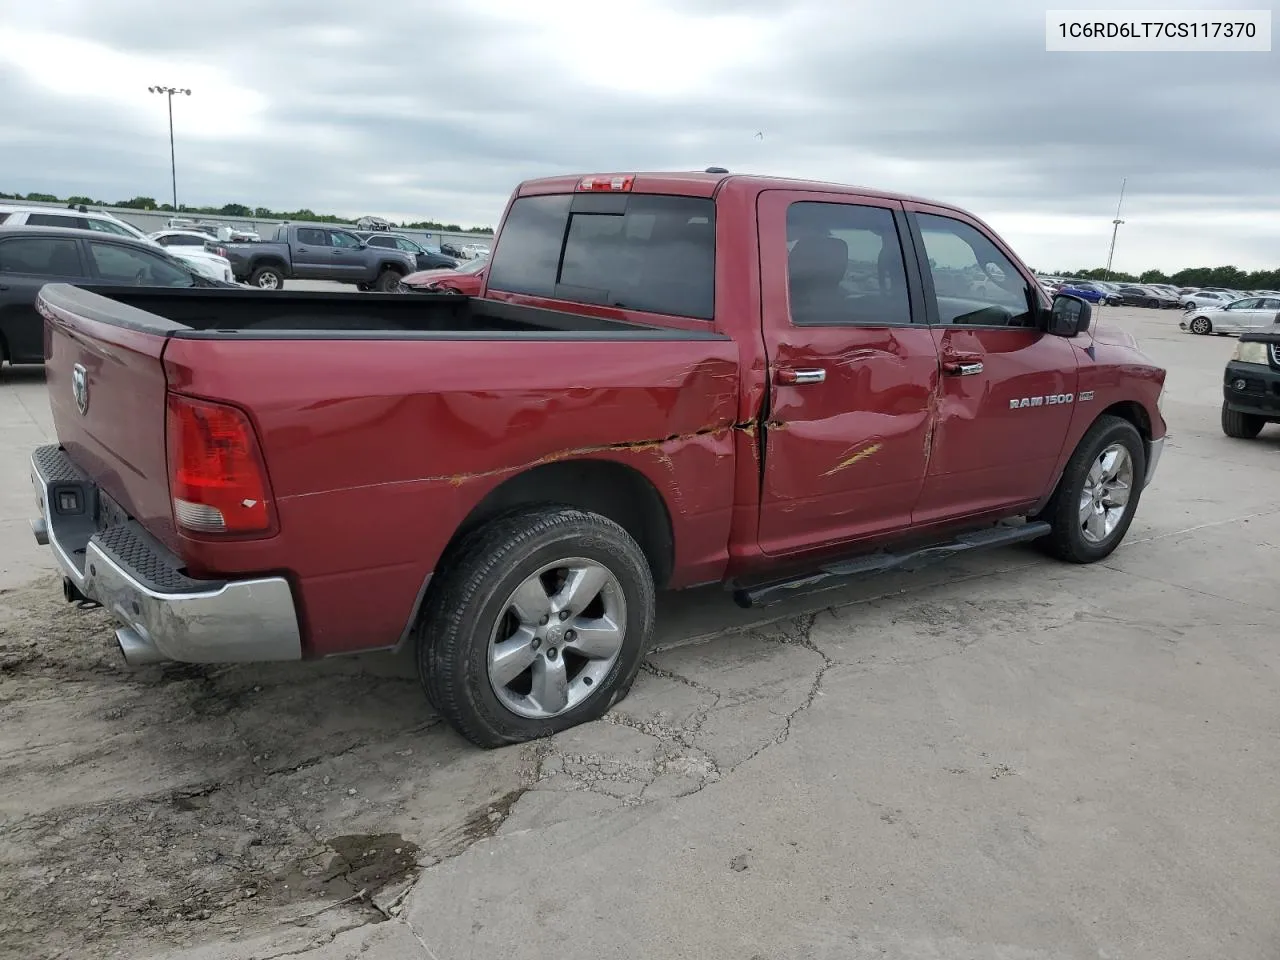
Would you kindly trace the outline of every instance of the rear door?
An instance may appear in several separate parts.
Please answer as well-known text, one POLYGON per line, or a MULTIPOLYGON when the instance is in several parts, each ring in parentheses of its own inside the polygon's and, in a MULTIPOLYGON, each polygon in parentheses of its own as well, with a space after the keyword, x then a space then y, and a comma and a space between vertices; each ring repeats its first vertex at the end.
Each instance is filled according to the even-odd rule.
POLYGON ((938 384, 938 356, 930 330, 923 322, 922 292, 908 252, 911 242, 901 205, 895 201, 818 192, 766 191, 759 198, 762 321, 770 381, 769 411, 762 438, 764 458, 758 537, 765 554, 781 555, 854 541, 907 527, 926 472, 933 415, 931 401, 938 384))
POLYGON ((1039 330, 1033 305, 1044 305, 1043 296, 1031 277, 978 222, 956 211, 911 202, 907 205, 925 289, 925 307, 941 363, 942 376, 928 472, 913 519, 920 524, 962 518, 1037 500, 1049 486, 1071 421, 1077 381, 1077 357, 1070 341, 1039 330))
POLYGON ((35 303, 40 289, 47 283, 63 282, 74 283, 83 282, 88 275, 78 240, 73 237, 11 236, 0 240, 0 337, 5 358, 13 362, 40 362, 44 357, 43 318, 36 312, 35 303))
POLYGON ((329 231, 323 229, 298 227, 292 241, 289 245, 293 276, 302 279, 328 278, 333 275, 335 269, 332 262, 337 251, 330 246, 329 231))

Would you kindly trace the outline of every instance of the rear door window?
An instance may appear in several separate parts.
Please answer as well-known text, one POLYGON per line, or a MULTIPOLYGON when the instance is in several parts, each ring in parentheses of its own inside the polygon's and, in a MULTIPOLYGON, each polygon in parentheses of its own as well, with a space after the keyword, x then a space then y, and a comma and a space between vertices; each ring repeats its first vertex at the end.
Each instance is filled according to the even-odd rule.
POLYGON ((298 244, 313 246, 329 246, 329 241, 328 233, 325 230, 310 228, 299 228, 296 235, 298 244))
POLYGON ((714 315, 715 208, 712 199, 646 194, 588 194, 518 197, 510 210, 490 270, 489 289, 682 317, 710 320, 714 315))
POLYGON ((88 229, 87 218, 72 215, 60 214, 51 214, 34 213, 27 215, 26 226, 37 226, 88 229))
POLYGON ((77 241, 73 239, 42 237, 21 238, 12 237, 0 242, 0 275, 7 274, 34 276, 80 278, 86 276, 80 257, 77 241))

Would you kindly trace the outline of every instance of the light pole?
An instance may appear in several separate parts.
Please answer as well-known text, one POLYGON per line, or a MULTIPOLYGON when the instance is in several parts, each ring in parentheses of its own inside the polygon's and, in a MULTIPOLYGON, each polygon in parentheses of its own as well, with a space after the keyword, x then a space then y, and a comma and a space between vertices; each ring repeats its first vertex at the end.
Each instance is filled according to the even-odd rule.
POLYGON ((167 95, 168 103, 169 133, 171 152, 171 170, 174 214, 178 214, 178 208, 176 188, 176 157, 174 147, 173 114, 172 99, 175 94, 191 95, 192 91, 187 88, 178 88, 171 86, 156 85, 148 87, 149 92, 156 94, 162 94, 167 95))
POLYGON ((1113 230, 1105 273, 1104 279, 1109 280, 1118 230, 1118 226, 1124 223, 1120 216, 1120 212, 1127 178, 1123 178, 1115 219, 1113 219, 1113 230))

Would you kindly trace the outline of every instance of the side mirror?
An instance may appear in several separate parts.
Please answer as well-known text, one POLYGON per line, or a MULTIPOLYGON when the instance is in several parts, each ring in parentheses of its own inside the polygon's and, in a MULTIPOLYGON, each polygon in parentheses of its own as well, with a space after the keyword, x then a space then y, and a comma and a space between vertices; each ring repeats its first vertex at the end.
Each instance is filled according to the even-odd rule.
POLYGON ((1052 335, 1070 338, 1085 332, 1091 327, 1092 309, 1090 304, 1082 298, 1066 294, 1059 294, 1054 297, 1046 331, 1052 335))

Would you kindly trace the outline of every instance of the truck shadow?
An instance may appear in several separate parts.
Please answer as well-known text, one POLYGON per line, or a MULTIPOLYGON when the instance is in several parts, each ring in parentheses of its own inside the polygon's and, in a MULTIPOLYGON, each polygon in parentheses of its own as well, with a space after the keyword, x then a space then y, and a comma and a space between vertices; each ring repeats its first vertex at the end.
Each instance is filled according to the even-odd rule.
MULTIPOLYGON (((62 601, 56 575, 0 594, 0 885, 14 893, 0 904, 0 928, 29 943, 51 932, 71 957, 130 942, 180 943, 224 929, 266 927, 335 900, 354 898, 343 910, 376 914, 421 870, 500 830, 519 797, 538 789, 540 818, 564 797, 571 811, 694 793, 786 735, 792 716, 811 705, 826 659, 807 640, 808 611, 921 588, 973 572, 961 562, 930 573, 891 577, 761 611, 741 611, 721 589, 704 589, 662 599, 656 648, 632 693, 601 723, 580 726, 551 741, 483 752, 456 735, 429 706, 418 683, 411 655, 368 655, 305 663, 242 666, 162 665, 130 670, 119 657, 108 618, 101 610, 82 611, 62 601), (742 637, 689 646, 728 631, 742 637)), ((1004 551, 1001 563, 1017 567, 1035 561, 1024 551, 1004 551)))

